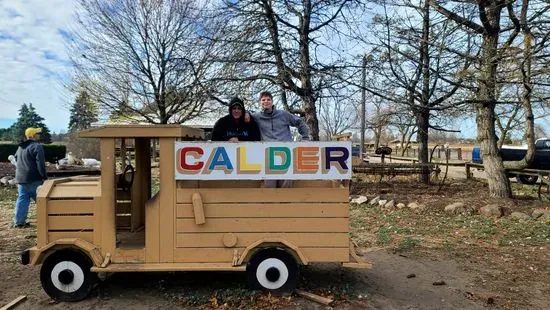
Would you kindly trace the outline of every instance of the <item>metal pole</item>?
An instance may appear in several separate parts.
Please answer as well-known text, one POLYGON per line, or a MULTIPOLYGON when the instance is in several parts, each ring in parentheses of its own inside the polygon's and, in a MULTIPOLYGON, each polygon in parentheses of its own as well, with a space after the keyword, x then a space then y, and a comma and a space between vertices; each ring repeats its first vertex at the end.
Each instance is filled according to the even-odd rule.
POLYGON ((365 129, 366 131, 365 125, 366 103, 366 68, 367 60, 366 55, 364 55, 362 61, 362 87, 361 92, 362 96, 361 103, 361 127, 360 144, 361 142, 360 148, 361 152, 360 153, 360 159, 363 163, 365 148, 365 129))

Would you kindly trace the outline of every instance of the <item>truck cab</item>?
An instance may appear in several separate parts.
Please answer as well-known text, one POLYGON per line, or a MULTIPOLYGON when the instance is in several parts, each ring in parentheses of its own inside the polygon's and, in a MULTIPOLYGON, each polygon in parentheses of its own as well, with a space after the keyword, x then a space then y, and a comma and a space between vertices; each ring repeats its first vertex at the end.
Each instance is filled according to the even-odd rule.
MULTIPOLYGON (((535 141, 535 156, 532 163, 525 169, 550 170, 550 138, 542 138, 535 141)), ((500 152, 503 161, 519 161, 523 159, 527 152, 527 146, 511 146, 503 145, 500 152)), ((531 185, 536 183, 538 179, 538 175, 528 174, 508 173, 508 177, 516 177, 518 183, 531 185)), ((483 159, 480 147, 474 147, 472 151, 472 162, 474 163, 483 164, 483 159)))
POLYGON ((98 273, 166 271, 227 271, 246 272, 251 287, 277 293, 292 291, 296 285, 299 266, 319 262, 339 262, 345 267, 370 268, 371 264, 358 259, 349 237, 348 180, 351 174, 350 142, 308 142, 304 144, 252 142, 248 143, 204 142, 202 130, 176 125, 109 125, 80 132, 80 138, 99 138, 101 154, 101 177, 86 176, 49 180, 39 189, 37 201, 37 245, 22 253, 22 264, 41 265, 40 274, 42 285, 47 294, 56 300, 77 301, 86 298, 98 280, 98 273), (264 188, 263 179, 293 175, 294 180, 292 188, 264 188), (153 173, 151 157, 156 154, 158 145, 158 179, 153 173), (126 150, 130 144, 134 154, 128 157, 126 150), (278 155, 284 163, 274 161, 278 155))

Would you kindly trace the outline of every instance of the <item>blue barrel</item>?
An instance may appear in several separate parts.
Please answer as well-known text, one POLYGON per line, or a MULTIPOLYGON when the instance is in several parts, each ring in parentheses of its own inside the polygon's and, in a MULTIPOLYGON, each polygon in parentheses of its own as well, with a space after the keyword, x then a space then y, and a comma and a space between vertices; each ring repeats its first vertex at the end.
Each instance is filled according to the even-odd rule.
POLYGON ((474 147, 472 150, 472 161, 473 163, 477 163, 481 164, 483 163, 481 153, 480 147, 474 147))

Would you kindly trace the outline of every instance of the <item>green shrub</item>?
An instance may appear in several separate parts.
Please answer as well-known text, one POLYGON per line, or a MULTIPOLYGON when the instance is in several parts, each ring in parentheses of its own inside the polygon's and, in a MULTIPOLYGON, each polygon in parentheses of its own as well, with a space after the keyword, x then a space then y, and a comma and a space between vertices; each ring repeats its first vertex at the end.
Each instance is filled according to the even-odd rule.
MULTIPOLYGON (((66 145, 49 144, 47 145, 43 145, 45 154, 45 160, 49 162, 54 163, 59 159, 64 158, 66 153, 66 145)), ((0 144, 0 162, 7 162, 10 155, 15 155, 18 148, 18 144, 0 144)))
POLYGON ((55 144, 47 144, 49 145, 44 145, 44 147, 45 157, 46 161, 53 163, 57 162, 57 160, 64 158, 65 158, 66 154, 66 147, 65 145, 55 144))
POLYGON ((3 162, 8 162, 8 157, 15 154, 18 148, 18 144, 8 143, 4 144, 0 144, 0 161, 3 162))

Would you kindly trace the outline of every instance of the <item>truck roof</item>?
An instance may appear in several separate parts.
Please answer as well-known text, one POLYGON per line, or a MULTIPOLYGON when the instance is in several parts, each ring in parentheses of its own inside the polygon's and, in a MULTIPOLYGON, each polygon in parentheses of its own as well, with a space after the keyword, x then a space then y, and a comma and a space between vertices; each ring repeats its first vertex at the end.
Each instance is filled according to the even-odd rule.
POLYGON ((168 137, 180 138, 181 137, 197 139, 203 138, 203 130, 179 125, 180 124, 147 125, 142 124, 118 124, 114 125, 105 125, 100 127, 84 130, 79 132, 79 137, 86 138, 124 138, 145 137, 149 138, 168 137))

